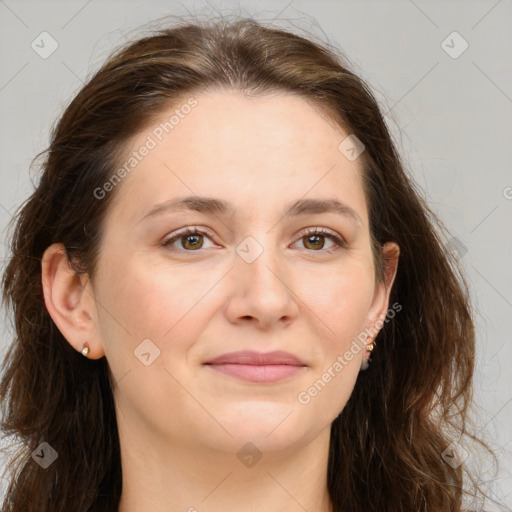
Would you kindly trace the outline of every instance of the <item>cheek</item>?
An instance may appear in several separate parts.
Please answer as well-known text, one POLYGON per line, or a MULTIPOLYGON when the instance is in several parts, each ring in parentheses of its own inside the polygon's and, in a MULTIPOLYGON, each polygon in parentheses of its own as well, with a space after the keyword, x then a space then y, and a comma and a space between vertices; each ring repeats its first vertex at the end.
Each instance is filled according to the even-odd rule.
MULTIPOLYGON (((178 268, 170 269, 166 262, 146 261, 142 258, 121 258, 119 253, 113 253, 110 258, 105 256, 102 268, 109 270, 99 275, 100 290, 99 295, 102 331, 106 340, 121 338, 132 351, 142 340, 149 338, 163 348, 173 339, 173 348, 178 340, 193 339, 192 332, 201 330, 201 318, 215 314, 211 309, 229 297, 229 293, 219 281, 225 272, 221 271, 193 272, 178 268)), ((329 346, 337 345, 358 330, 364 329, 365 317, 371 303, 373 288, 372 275, 365 262, 353 259, 336 268, 299 269, 291 280, 291 287, 301 310, 306 319, 313 314, 312 322, 318 324, 318 335, 327 339, 329 346)))
POLYGON ((374 289, 373 276, 364 262, 356 262, 352 261, 351 264, 322 275, 317 275, 314 280, 300 280, 301 284, 297 286, 297 293, 301 300, 316 316, 320 321, 323 336, 326 341, 325 348, 341 348, 362 330, 366 324, 367 314, 372 301, 374 289))
POLYGON ((346 288, 340 287, 348 294, 340 297, 336 292, 329 296, 325 294, 315 311, 321 320, 317 325, 322 325, 325 335, 316 337, 318 360, 319 364, 314 367, 308 380, 296 395, 297 408, 320 424, 326 425, 332 422, 341 412, 349 399, 360 371, 363 344, 361 335, 364 331, 366 317, 365 313, 369 305, 369 296, 364 287, 346 288))
POLYGON ((160 356, 155 361, 155 366, 163 366, 172 353, 186 350, 200 332, 201 324, 198 317, 201 313, 201 302, 205 295, 215 282, 202 275, 195 275, 177 270, 170 271, 167 266, 151 264, 139 258, 122 259, 113 254, 110 258, 106 256, 103 260, 102 269, 109 269, 98 275, 98 310, 102 338, 109 363, 119 361, 120 370, 129 367, 137 366, 140 362, 133 357, 142 341, 149 339, 160 351, 160 356))
POLYGON ((361 334, 363 333, 367 323, 367 313, 372 302, 374 287, 373 276, 366 265, 362 263, 350 265, 350 270, 334 272, 329 279, 323 279, 321 287, 306 286, 301 289, 301 298, 314 313, 315 322, 320 330, 316 334, 317 353, 320 354, 319 362, 307 383, 296 396, 300 408, 304 407, 306 412, 314 412, 313 416, 321 422, 332 422, 342 410, 349 398, 359 373, 363 343, 361 334))
POLYGON ((360 363, 355 359, 347 364, 343 364, 336 365, 335 362, 331 362, 302 389, 298 393, 296 398, 298 411, 320 425, 328 425, 338 416, 345 406, 351 396, 360 368, 360 363))

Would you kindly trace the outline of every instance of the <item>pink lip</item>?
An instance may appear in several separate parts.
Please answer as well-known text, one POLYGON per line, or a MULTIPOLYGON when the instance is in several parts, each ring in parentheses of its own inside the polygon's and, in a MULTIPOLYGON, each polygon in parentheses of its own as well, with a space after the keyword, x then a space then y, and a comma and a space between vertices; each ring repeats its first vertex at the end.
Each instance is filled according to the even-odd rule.
POLYGON ((240 379, 252 382, 263 383, 271 383, 279 381, 292 376, 301 371, 306 365, 302 361, 292 354, 282 351, 276 351, 265 353, 260 353, 252 351, 241 351, 222 355, 205 363, 207 365, 213 369, 240 379))

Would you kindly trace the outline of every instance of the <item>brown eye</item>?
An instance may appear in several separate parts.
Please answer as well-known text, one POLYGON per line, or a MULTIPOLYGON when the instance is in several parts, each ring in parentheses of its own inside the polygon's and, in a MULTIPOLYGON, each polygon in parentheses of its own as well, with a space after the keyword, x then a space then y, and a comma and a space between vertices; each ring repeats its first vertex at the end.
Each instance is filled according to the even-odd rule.
POLYGON ((324 228, 309 228, 300 240, 301 240, 305 248, 312 252, 330 253, 335 251, 341 247, 346 247, 347 245, 345 241, 340 236, 333 232, 324 228), (333 246, 325 248, 325 243, 326 239, 330 240, 333 246))
POLYGON ((186 235, 179 238, 186 241, 182 243, 183 248, 188 249, 197 249, 202 247, 203 243, 202 236, 204 235, 198 234, 194 234, 190 235, 186 235))
POLYGON ((325 237, 322 235, 315 234, 313 235, 307 235, 303 237, 302 238, 304 244, 307 248, 316 250, 321 249, 324 247, 325 243, 325 237))
POLYGON ((173 236, 165 240, 162 244, 163 246, 187 252, 193 252, 198 250, 204 248, 204 238, 211 238, 212 234, 197 228, 188 228, 177 233, 173 236), (175 242, 177 242, 180 241, 179 246, 174 246, 175 242))

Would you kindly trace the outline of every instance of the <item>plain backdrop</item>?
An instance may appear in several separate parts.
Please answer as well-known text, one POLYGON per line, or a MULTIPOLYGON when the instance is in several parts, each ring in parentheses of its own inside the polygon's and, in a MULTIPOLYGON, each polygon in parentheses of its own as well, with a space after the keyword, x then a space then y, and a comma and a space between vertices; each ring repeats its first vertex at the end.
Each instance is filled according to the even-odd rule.
MULTIPOLYGON (((133 29, 163 15, 192 13, 201 16, 231 14, 272 21, 286 29, 302 31, 329 42, 344 51, 356 71, 370 84, 386 115, 386 120, 409 170, 431 206, 452 234, 445 242, 465 267, 477 315, 477 366, 475 388, 479 431, 497 452, 500 464, 498 474, 488 467, 489 484, 493 498, 502 505, 488 504, 486 510, 512 510, 512 384, 510 335, 512 324, 512 175, 511 171, 512 137, 512 2, 508 0, 431 2, 423 0, 379 1, 196 1, 40 1, 0 0, 0 259, 0 272, 5 266, 7 254, 5 228, 15 209, 33 190, 29 168, 31 159, 48 145, 50 129, 72 97, 113 48, 138 33, 133 29)), ((0 315, 0 349, 3 354, 12 337, 12 327, 3 310, 0 315)))

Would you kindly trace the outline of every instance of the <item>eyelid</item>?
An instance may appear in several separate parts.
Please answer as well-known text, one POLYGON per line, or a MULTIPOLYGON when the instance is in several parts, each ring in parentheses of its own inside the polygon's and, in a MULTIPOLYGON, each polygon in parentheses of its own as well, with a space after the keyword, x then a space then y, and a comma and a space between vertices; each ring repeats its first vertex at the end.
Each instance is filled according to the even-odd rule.
POLYGON ((327 253, 331 253, 335 251, 340 248, 345 248, 349 245, 344 238, 336 232, 324 227, 308 227, 301 231, 298 241, 305 236, 310 235, 319 234, 331 239, 338 246, 333 248, 324 250, 314 251, 307 251, 310 252, 327 253))
MULTIPOLYGON (((161 243, 161 245, 165 246, 169 245, 180 238, 189 234, 198 234, 205 235, 213 239, 215 235, 212 231, 207 228, 196 226, 188 226, 175 231, 165 238, 161 243)), ((193 251, 186 251, 189 252, 195 252, 193 251)))
MULTIPOLYGON (((331 253, 340 248, 346 248, 348 245, 345 239, 336 232, 324 227, 308 227, 300 231, 296 241, 292 245, 296 243, 305 236, 318 234, 331 239, 336 245, 336 247, 329 249, 323 249, 316 251, 305 249, 306 251, 316 253, 331 253)), ((161 246, 168 246, 178 240, 182 237, 191 234, 198 234, 209 237, 212 241, 215 236, 212 231, 207 228, 196 226, 187 226, 189 227, 182 228, 172 233, 161 242, 161 246)), ((195 251, 191 250, 177 249, 183 252, 200 252, 200 250, 195 251)))

